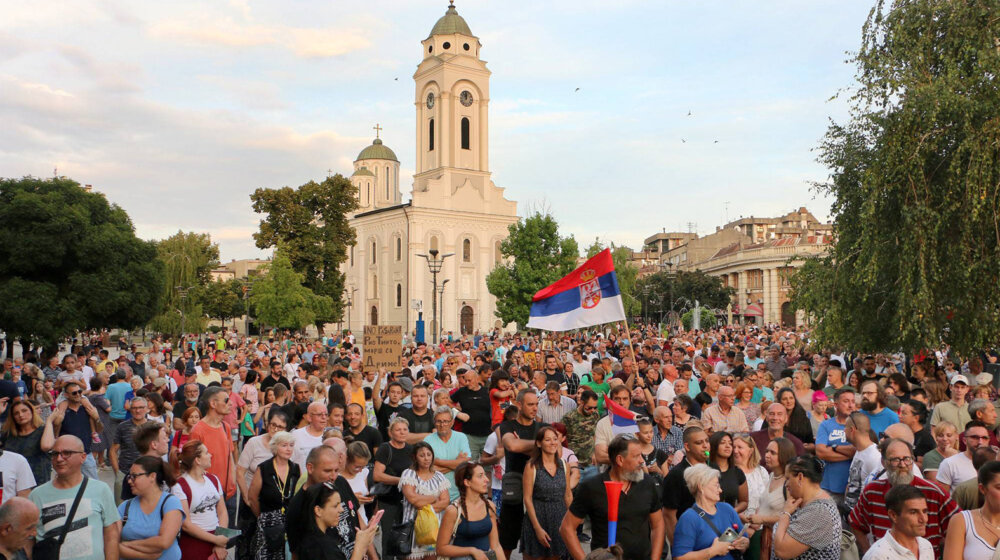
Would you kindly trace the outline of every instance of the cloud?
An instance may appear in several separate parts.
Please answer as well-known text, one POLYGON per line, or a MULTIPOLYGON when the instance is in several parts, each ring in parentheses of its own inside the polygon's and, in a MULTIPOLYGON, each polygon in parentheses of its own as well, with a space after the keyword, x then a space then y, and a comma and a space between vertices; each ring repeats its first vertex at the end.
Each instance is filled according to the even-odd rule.
POLYGON ((306 28, 275 24, 271 25, 239 22, 229 17, 218 19, 211 17, 169 20, 153 24, 149 30, 150 36, 160 39, 173 40, 193 45, 220 46, 239 49, 253 47, 274 46, 285 49, 300 57, 307 58, 329 58, 368 48, 371 44, 367 37, 360 29, 327 27, 319 28, 306 28))

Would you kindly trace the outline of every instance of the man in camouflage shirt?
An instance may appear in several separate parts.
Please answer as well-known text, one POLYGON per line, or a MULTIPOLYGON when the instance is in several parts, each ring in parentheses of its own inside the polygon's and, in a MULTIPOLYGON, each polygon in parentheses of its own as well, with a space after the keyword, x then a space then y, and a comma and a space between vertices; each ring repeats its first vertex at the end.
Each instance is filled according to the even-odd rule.
POLYGON ((597 423, 600 418, 598 411, 598 398, 596 393, 589 389, 582 389, 579 395, 577 408, 564 416, 562 420, 567 432, 567 444, 578 458, 583 477, 591 473, 587 471, 597 471, 592 459, 594 454, 595 442, 594 436, 597 423))

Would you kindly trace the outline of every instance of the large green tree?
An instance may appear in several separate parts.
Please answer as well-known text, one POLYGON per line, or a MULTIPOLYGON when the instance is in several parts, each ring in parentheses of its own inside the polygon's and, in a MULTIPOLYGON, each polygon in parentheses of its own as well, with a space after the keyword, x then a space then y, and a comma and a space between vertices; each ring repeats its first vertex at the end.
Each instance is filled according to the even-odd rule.
POLYGON ((246 307, 243 297, 244 282, 234 278, 223 281, 211 281, 199 287, 194 294, 194 300, 200 304, 204 313, 212 318, 220 320, 224 323, 228 320, 244 315, 246 307))
POLYGON ((569 273, 576 267, 579 254, 577 242, 572 236, 560 237, 558 230, 558 224, 551 214, 536 212, 530 216, 510 225, 508 237, 501 243, 501 253, 504 259, 487 277, 487 288, 497 299, 497 309, 495 313, 505 324, 514 323, 523 326, 528 322, 531 299, 537 291, 569 273))
POLYGON ((156 242, 157 258, 162 264, 164 272, 164 282, 161 289, 161 306, 149 325, 152 330, 174 336, 180 334, 183 314, 184 330, 188 332, 200 332, 204 327, 205 323, 202 305, 197 296, 199 289, 211 281, 210 271, 219 265, 219 250, 207 233, 200 233, 179 231, 168 238, 156 242))
POLYGON ((297 188, 257 189, 251 196, 254 211, 265 216, 260 222, 259 231, 253 235, 257 246, 263 249, 281 245, 294 270, 302 274, 306 286, 316 294, 332 298, 333 305, 316 316, 316 325, 321 328, 323 323, 339 321, 343 312, 344 275, 338 269, 345 260, 348 248, 355 244, 355 232, 348 222, 348 214, 358 208, 356 190, 349 180, 339 173, 320 182, 311 181, 297 188))
POLYGON ((831 169, 830 180, 818 188, 832 197, 836 241, 827 257, 811 262, 792 278, 794 303, 814 316, 818 341, 865 351, 928 348, 945 341, 960 351, 969 352, 997 342, 1000 332, 1000 90, 996 85, 1000 69, 998 1, 901 1, 876 3, 863 27, 861 47, 853 58, 857 71, 849 122, 832 124, 820 148, 820 161, 831 169))
POLYGON ((607 248, 611 249, 613 261, 620 291, 623 295, 622 299, 627 317, 635 317, 642 313, 641 301, 635 296, 635 291, 639 269, 631 263, 632 251, 626 246, 617 246, 612 242, 608 244, 602 243, 598 237, 586 250, 586 258, 591 258, 607 248))
POLYGON ((636 287, 637 297, 643 302, 651 319, 658 316, 661 311, 665 316, 669 311, 680 312, 694 307, 696 301, 704 307, 719 309, 725 308, 730 302, 735 290, 731 287, 724 287, 720 279, 699 270, 673 273, 662 271, 643 278, 636 287))
POLYGON ((157 261, 155 244, 137 238, 130 218, 122 208, 108 202, 104 195, 85 191, 77 182, 64 177, 48 178, 0 178, 0 302, 0 326, 10 338, 33 342, 48 347, 77 330, 91 328, 136 328, 146 323, 157 308, 163 289, 162 265, 157 261))
POLYGON ((266 268, 263 275, 254 281, 250 294, 250 302, 254 306, 256 319, 263 325, 297 330, 315 322, 317 317, 328 316, 333 305, 333 299, 328 296, 318 295, 304 285, 304 276, 293 269, 290 259, 282 248, 277 250, 271 262, 266 268))

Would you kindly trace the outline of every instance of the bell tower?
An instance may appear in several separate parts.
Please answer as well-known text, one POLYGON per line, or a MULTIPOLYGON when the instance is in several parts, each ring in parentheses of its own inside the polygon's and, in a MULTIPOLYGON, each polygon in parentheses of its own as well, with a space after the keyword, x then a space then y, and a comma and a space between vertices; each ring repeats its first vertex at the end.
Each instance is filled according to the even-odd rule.
POLYGON ((417 136, 415 190, 425 190, 427 178, 454 175, 450 182, 453 189, 468 180, 480 185, 489 174, 488 157, 488 113, 490 73, 480 55, 481 44, 452 4, 434 26, 429 35, 422 43, 423 58, 414 75, 417 136))

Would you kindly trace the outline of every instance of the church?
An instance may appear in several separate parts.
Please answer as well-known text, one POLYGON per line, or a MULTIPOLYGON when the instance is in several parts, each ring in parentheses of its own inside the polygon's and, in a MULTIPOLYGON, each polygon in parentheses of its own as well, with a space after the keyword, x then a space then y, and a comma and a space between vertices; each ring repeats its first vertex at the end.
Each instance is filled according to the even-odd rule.
POLYGON ((356 231, 356 241, 341 269, 346 275, 345 327, 359 333, 364 325, 402 325, 404 332, 412 332, 422 308, 426 340, 432 340, 433 278, 426 259, 419 255, 445 257, 437 277, 437 314, 443 335, 484 332, 503 326, 494 314, 496 302, 486 287, 486 276, 501 260, 500 243, 508 235, 508 226, 517 221, 516 202, 504 198, 503 190, 492 182, 489 167, 488 105, 490 72, 480 56, 481 44, 452 4, 422 42, 422 59, 414 73, 416 125, 416 168, 409 202, 403 202, 399 184, 399 159, 379 136, 356 157, 351 182, 357 188, 359 208, 349 220, 356 231))

